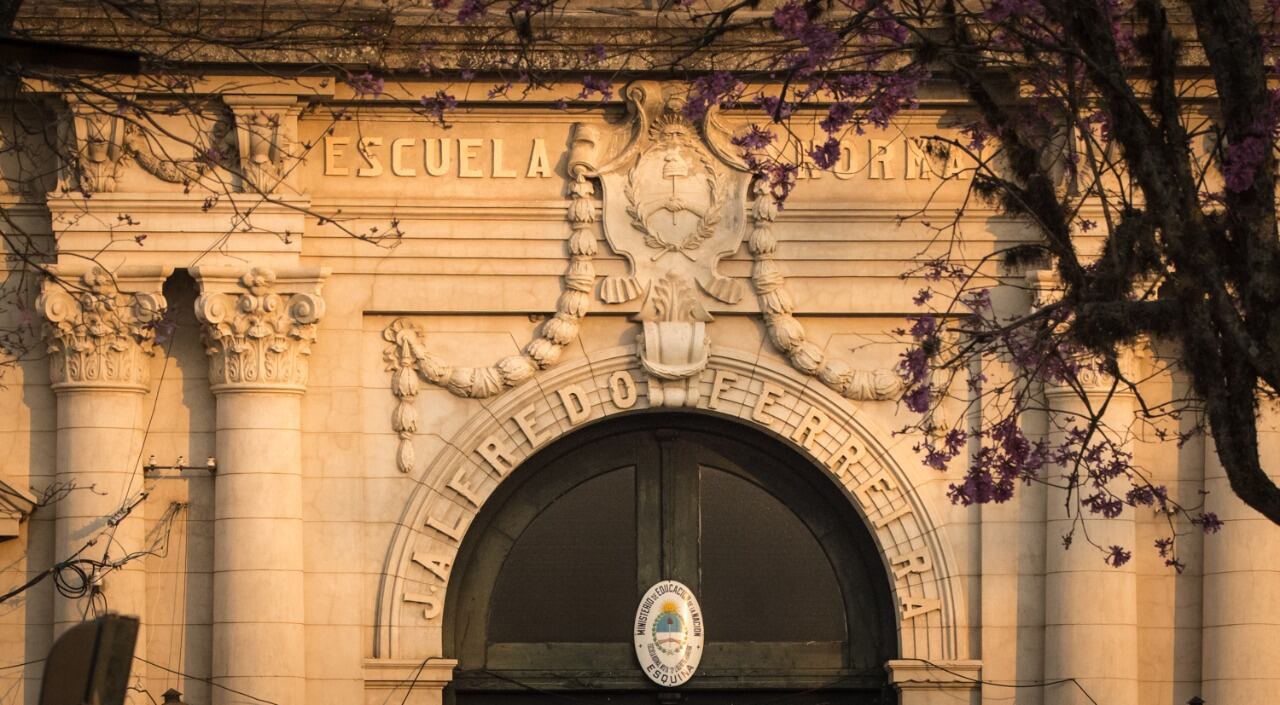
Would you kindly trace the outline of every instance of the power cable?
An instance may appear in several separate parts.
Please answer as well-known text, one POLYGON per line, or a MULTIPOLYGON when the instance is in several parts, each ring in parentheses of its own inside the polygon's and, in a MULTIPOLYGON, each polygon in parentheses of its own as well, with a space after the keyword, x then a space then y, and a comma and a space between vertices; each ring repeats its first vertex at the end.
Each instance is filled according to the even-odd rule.
POLYGON ((148 660, 135 654, 133 658, 147 664, 173 674, 181 676, 188 679, 205 683, 213 687, 246 697, 266 705, 279 705, 273 701, 258 697, 250 694, 221 684, 216 682, 210 678, 200 677, 167 667, 148 660))
POLYGON ((1087 699, 1095 705, 1099 703, 1094 699, 1077 679, 1069 677, 1050 681, 1043 681, 1027 683, 1003 683, 976 678, 951 670, 944 666, 923 658, 904 658, 900 660, 920 662, 961 679, 974 683, 996 687, 1013 688, 1041 688, 1068 683, 1074 684, 1087 699))

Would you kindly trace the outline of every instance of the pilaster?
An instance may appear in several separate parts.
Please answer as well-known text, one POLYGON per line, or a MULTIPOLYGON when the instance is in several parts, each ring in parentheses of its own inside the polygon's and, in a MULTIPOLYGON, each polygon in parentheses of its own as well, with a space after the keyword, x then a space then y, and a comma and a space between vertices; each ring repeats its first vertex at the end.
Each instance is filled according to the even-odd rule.
MULTIPOLYGON (((1076 680, 1080 688, 1066 683, 1044 689, 1044 702, 1048 705, 1085 705, 1091 698, 1099 702, 1138 703, 1139 670, 1138 657, 1137 573, 1134 561, 1118 566, 1109 565, 1095 547, 1136 550, 1137 535, 1134 509, 1124 504, 1118 516, 1107 518, 1080 514, 1079 492, 1091 493, 1097 489, 1082 476, 1075 487, 1068 489, 1073 468, 1050 465, 1047 489, 1045 548, 1045 681, 1076 680), (1064 537, 1071 535, 1071 548, 1064 547, 1064 537)), ((1100 430, 1119 452, 1132 452, 1129 429, 1133 419, 1133 396, 1111 376, 1083 363, 1070 383, 1046 383, 1044 393, 1048 418, 1047 435, 1050 449, 1062 446, 1075 431, 1088 428, 1093 418, 1101 416, 1100 430)), ((1058 298, 1058 282, 1052 272, 1041 270, 1027 274, 1036 307, 1058 298)), ((1125 477, 1116 477, 1104 489, 1122 499, 1131 487, 1125 477)))
MULTIPOLYGON (((76 582, 56 595, 53 618, 55 635, 104 608, 138 617, 145 626, 145 571, 139 556, 148 549, 143 514, 138 507, 145 495, 139 463, 141 444, 147 428, 142 399, 149 390, 157 327, 166 304, 161 288, 170 270, 160 267, 131 267, 109 272, 97 266, 52 268, 53 276, 43 283, 38 305, 45 318, 45 331, 52 386, 57 398, 56 431, 56 477, 62 496, 55 504, 55 559, 66 560, 73 556, 93 562, 79 564, 89 585, 76 582)), ((135 652, 145 658, 146 638, 141 627, 135 652)))
POLYGON ((305 697, 305 640, 301 440, 301 397, 308 381, 308 359, 325 306, 320 294, 327 269, 272 270, 256 266, 247 271, 203 266, 192 271, 202 291, 195 304, 210 364, 210 384, 216 398, 215 442, 218 465, 214 517, 213 677, 215 705, 240 702, 228 687, 282 705, 301 705, 305 697))
MULTIPOLYGON (((1202 621, 1202 689, 1200 694, 1206 703, 1252 703, 1275 702, 1280 691, 1280 566, 1275 559, 1280 553, 1280 527, 1249 507, 1234 493, 1211 436, 1205 442, 1204 480, 1205 508, 1225 523, 1221 530, 1204 536, 1203 610, 1202 621)), ((1258 409, 1258 453, 1273 482, 1280 482, 1280 468, 1275 460, 1280 457, 1280 410, 1262 403, 1258 409)))

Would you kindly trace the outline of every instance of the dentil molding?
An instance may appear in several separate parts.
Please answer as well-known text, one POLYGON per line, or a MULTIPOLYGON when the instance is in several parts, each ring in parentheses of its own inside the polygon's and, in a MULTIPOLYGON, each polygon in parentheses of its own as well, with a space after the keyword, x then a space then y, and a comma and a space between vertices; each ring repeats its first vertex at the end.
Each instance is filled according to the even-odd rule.
POLYGON ((254 267, 248 270, 219 267, 198 267, 191 270, 202 291, 196 301, 196 314, 203 326, 203 339, 210 364, 209 373, 211 389, 215 392, 243 389, 266 391, 303 392, 306 386, 311 345, 316 339, 316 328, 326 309, 321 290, 330 272, 329 268, 299 268, 274 271, 264 267, 254 267))

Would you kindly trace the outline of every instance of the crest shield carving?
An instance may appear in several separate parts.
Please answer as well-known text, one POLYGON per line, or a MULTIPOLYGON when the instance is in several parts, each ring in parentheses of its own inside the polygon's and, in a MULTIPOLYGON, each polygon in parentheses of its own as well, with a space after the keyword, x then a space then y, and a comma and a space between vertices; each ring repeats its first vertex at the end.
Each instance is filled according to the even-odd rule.
POLYGON ((747 190, 752 176, 723 147, 730 138, 707 119, 693 125, 682 115, 683 99, 654 83, 636 83, 626 89, 631 118, 613 139, 602 139, 594 127, 580 126, 575 154, 603 186, 603 223, 605 237, 612 249, 629 260, 629 275, 604 278, 599 296, 608 303, 624 303, 650 292, 655 283, 671 278, 680 279, 720 301, 733 304, 742 300, 746 286, 717 272, 719 260, 738 251, 745 235, 747 190), (596 145, 610 142, 624 145, 614 153, 601 154, 596 145))

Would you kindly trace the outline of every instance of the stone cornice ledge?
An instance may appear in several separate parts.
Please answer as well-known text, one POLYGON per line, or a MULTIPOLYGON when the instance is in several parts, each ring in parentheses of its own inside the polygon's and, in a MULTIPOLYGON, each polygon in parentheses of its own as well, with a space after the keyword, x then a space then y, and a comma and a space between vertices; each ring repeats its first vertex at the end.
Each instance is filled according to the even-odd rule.
POLYGON ((364 682, 366 690, 391 690, 403 688, 409 683, 428 688, 442 689, 453 680, 453 671, 458 662, 454 659, 439 658, 417 659, 388 659, 366 658, 363 665, 364 682))
POLYGON ((0 541, 16 538, 19 534, 19 524, 28 517, 35 508, 37 503, 36 497, 29 492, 21 489, 6 480, 4 476, 0 476, 0 541))
POLYGON ((67 256, 90 255, 101 261, 127 257, 129 263, 184 265, 198 253, 203 264, 230 264, 248 258, 256 262, 280 266, 296 264, 312 200, 307 196, 277 194, 266 197, 251 193, 217 192, 217 197, 197 189, 191 193, 171 192, 132 192, 98 193, 87 199, 78 194, 49 194, 47 204, 51 225, 59 235, 58 248, 62 261, 75 261, 67 256), (234 252, 238 259, 224 259, 223 251, 234 252))
POLYGON ((949 660, 932 662, 919 659, 894 659, 885 663, 890 682, 901 691, 916 690, 935 690, 942 689, 951 690, 974 689, 980 686, 981 672, 981 660, 949 660))

